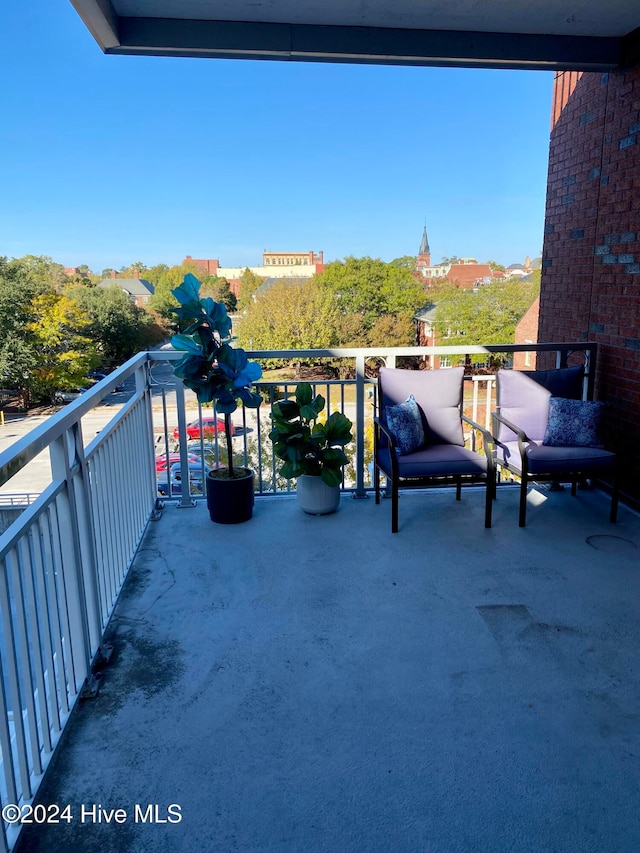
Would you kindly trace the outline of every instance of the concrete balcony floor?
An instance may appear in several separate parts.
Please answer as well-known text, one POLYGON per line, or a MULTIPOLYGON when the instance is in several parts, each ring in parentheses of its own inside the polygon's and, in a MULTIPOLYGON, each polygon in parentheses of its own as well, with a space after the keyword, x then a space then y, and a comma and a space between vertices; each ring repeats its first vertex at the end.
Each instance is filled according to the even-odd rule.
POLYGON ((27 829, 19 851, 247 852, 300 853, 503 851, 637 853, 640 841, 640 517, 622 506, 618 525, 608 524, 608 498, 597 492, 534 493, 526 530, 517 528, 517 489, 501 488, 495 506, 493 529, 483 529, 483 492, 466 489, 459 504, 450 490, 401 494, 399 534, 390 533, 390 504, 344 497, 336 515, 317 518, 301 514, 293 497, 259 499, 252 522, 230 527, 211 525, 204 505, 191 510, 169 506, 147 532, 108 630, 115 649, 98 697, 78 706, 42 789, 40 803, 71 804, 72 823, 27 829), (181 823, 135 823, 135 805, 159 804, 158 818, 166 818, 169 804, 181 806, 181 823), (126 810, 122 825, 93 822, 90 807, 126 810))

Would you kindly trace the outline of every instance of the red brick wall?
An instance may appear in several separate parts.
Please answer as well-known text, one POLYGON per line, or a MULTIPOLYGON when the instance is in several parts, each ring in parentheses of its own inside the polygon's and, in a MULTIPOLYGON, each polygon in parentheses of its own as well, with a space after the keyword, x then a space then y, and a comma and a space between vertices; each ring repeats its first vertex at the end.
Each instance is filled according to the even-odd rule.
POLYGON ((640 501, 640 67, 624 72, 578 74, 565 72, 556 75, 551 133, 538 341, 595 340, 599 345, 596 397, 610 402, 614 432, 630 463, 625 462, 625 489, 640 501))
MULTIPOLYGON (((538 341, 538 328, 539 322, 538 318, 540 301, 538 296, 534 301, 516 327, 514 342, 518 344, 534 343, 538 341)), ((514 369, 523 370, 535 370, 537 366, 537 359, 535 353, 515 353, 513 359, 513 365, 514 369)))

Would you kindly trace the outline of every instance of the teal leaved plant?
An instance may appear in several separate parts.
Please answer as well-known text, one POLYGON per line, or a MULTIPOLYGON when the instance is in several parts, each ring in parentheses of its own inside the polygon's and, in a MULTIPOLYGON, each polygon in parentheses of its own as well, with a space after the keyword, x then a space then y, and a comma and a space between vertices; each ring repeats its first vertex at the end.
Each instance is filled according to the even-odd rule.
POLYGON ((177 316, 181 330, 171 338, 171 345, 185 354, 174 366, 174 373, 183 380, 185 386, 195 392, 200 403, 215 403, 217 412, 224 415, 229 477, 234 478, 231 415, 240 404, 257 409, 262 401, 261 395, 252 389, 252 384, 263 376, 259 363, 250 361, 242 348, 232 346, 232 323, 225 306, 209 297, 200 298, 200 281, 191 274, 187 274, 180 286, 171 292, 179 303, 179 307, 171 309, 177 316))

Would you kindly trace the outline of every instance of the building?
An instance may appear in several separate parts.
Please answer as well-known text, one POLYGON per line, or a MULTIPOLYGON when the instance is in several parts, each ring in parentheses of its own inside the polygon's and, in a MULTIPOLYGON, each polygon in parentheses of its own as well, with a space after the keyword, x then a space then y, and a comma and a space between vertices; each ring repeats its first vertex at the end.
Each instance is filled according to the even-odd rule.
POLYGON ((204 275, 211 275, 226 279, 229 283, 231 291, 238 297, 241 276, 247 269, 252 273, 262 278, 309 278, 324 271, 323 252, 284 252, 280 253, 263 251, 262 265, 251 266, 222 267, 218 259, 195 259, 187 255, 182 264, 192 264, 199 268, 204 275))
POLYGON ((99 282, 99 286, 106 288, 116 286, 123 290, 132 300, 136 306, 143 308, 147 306, 150 298, 154 293, 154 285, 150 282, 141 278, 117 278, 114 271, 112 271, 112 277, 103 279, 99 282))
MULTIPOLYGON (((540 297, 538 296, 520 320, 516 327, 514 338, 514 343, 519 344, 538 343, 538 329, 540 301, 540 297)), ((513 361, 513 369, 536 370, 536 357, 534 353, 515 353, 513 361)))
POLYGON ((640 64, 606 73, 557 71, 555 76, 552 111, 538 337, 539 342, 578 340, 597 342, 600 348, 595 384, 596 397, 609 403, 609 416, 620 452, 624 455, 623 488, 640 501, 640 285, 640 64))
POLYGON ((204 275, 219 276, 218 272, 220 264, 218 259, 193 259, 191 256, 187 255, 183 261, 183 264, 191 264, 196 266, 201 270, 204 275))
POLYGON ((290 252, 282 253, 270 252, 265 250, 263 253, 263 266, 315 266, 323 264, 323 252, 316 253, 312 251, 308 252, 290 252))
POLYGON ((438 281, 448 281, 466 289, 481 286, 488 283, 494 275, 489 264, 479 264, 475 258, 468 257, 458 258, 454 264, 450 263, 435 265, 431 265, 431 256, 426 227, 425 225, 415 267, 417 276, 429 286, 438 281))

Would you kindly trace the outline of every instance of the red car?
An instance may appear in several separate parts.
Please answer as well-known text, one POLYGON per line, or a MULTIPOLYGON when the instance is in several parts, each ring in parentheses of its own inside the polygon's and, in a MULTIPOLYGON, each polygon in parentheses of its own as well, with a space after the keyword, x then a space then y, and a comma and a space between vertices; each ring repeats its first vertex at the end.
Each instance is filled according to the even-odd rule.
MULTIPOLYGON (((167 455, 158 455, 155 460, 156 472, 161 472, 166 471, 167 465, 167 455)), ((176 463, 180 463, 181 460, 180 453, 169 453, 169 466, 172 466, 176 463)), ((196 463, 200 461, 199 457, 193 454, 188 454, 188 459, 189 463, 196 463)))
MULTIPOLYGON (((225 427, 225 423, 223 419, 211 417, 203 417, 201 421, 196 420, 188 424, 186 428, 188 439, 201 439, 201 422, 202 424, 202 437, 206 439, 211 439, 218 433, 224 433, 225 427)), ((173 434, 174 439, 179 439, 179 431, 177 426, 173 434)), ((235 431, 235 427, 231 423, 231 436, 235 431)))

